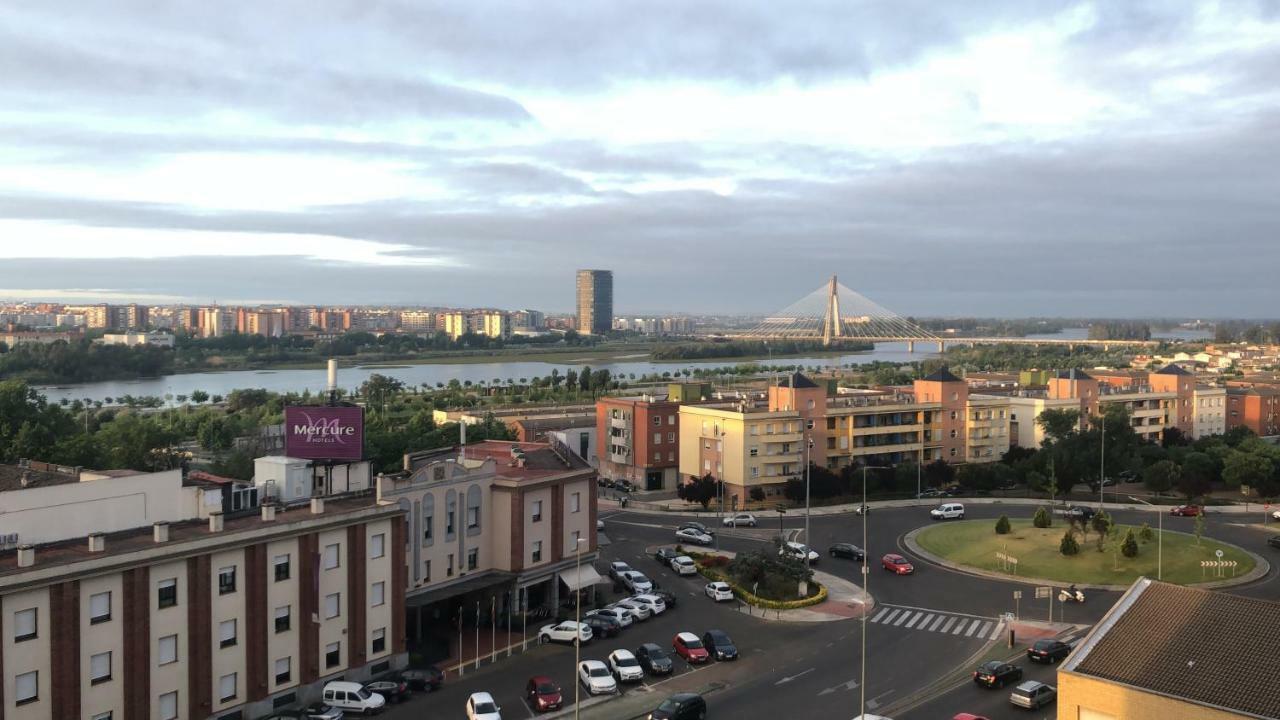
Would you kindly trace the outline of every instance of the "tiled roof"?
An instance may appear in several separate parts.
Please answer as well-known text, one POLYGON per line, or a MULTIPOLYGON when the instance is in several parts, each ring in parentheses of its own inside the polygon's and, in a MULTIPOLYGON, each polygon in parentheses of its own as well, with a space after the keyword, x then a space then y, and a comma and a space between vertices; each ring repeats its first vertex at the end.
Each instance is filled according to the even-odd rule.
POLYGON ((936 382, 963 382, 963 380, 952 373, 947 366, 943 366, 926 377, 922 380, 936 382))
POLYGON ((40 487, 79 482, 79 477, 73 474, 30 469, 14 465, 0 465, 0 492, 18 490, 26 488, 40 487), (27 485, 23 485, 24 474, 27 480, 27 485))
POLYGON ((806 376, 796 371, 783 381, 783 385, 793 388, 817 388, 819 386, 806 376))
POLYGON ((1193 375, 1178 364, 1170 364, 1155 372, 1152 374, 1169 375, 1193 375))
POLYGON ((1183 587, 1142 578, 1124 595, 1112 611, 1079 646, 1062 670, 1099 678, 1199 704, 1227 709, 1264 718, 1280 718, 1280 694, 1274 689, 1280 671, 1280 603, 1226 593, 1183 587))

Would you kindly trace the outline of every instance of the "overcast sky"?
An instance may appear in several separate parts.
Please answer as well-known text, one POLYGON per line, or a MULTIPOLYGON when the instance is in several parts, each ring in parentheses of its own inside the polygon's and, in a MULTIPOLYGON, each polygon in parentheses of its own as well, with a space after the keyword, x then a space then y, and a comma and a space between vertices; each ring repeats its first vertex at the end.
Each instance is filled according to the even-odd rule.
POLYGON ((110 3, 7 0, 0 13, 0 297, 177 301, 440 304, 569 310, 578 266, 614 269, 617 311, 769 312, 801 298, 830 275, 900 313, 923 315, 1276 316, 1280 246, 1280 2, 1150 2, 764 2, 699 0, 480 2, 118 0, 110 3))

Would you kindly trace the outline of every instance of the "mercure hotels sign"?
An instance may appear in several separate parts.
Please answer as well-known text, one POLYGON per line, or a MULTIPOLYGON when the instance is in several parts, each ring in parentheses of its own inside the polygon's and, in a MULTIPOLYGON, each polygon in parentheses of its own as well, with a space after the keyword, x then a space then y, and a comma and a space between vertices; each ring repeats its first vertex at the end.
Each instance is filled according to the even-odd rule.
POLYGON ((306 459, 335 460, 361 460, 363 455, 363 408, 346 406, 292 406, 285 409, 286 454, 291 457, 306 459))

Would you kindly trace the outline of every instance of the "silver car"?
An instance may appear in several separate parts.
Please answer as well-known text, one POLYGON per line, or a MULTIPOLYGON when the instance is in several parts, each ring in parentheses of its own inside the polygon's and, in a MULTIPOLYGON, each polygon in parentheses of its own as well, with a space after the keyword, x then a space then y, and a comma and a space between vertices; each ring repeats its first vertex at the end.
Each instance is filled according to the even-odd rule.
POLYGON ((1046 705, 1054 703, 1056 699, 1056 688, 1037 681, 1027 681, 1018 685, 1012 692, 1010 696, 1010 701, 1013 705, 1029 709, 1036 710, 1046 705))

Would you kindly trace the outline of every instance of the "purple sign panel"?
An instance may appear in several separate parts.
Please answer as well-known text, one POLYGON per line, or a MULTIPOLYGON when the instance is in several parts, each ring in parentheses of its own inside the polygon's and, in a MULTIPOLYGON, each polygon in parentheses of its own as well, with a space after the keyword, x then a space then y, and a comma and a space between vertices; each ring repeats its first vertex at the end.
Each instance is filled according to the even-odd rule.
POLYGON ((284 417, 287 455, 294 458, 328 460, 360 460, 363 456, 363 407, 293 406, 286 407, 284 417))

